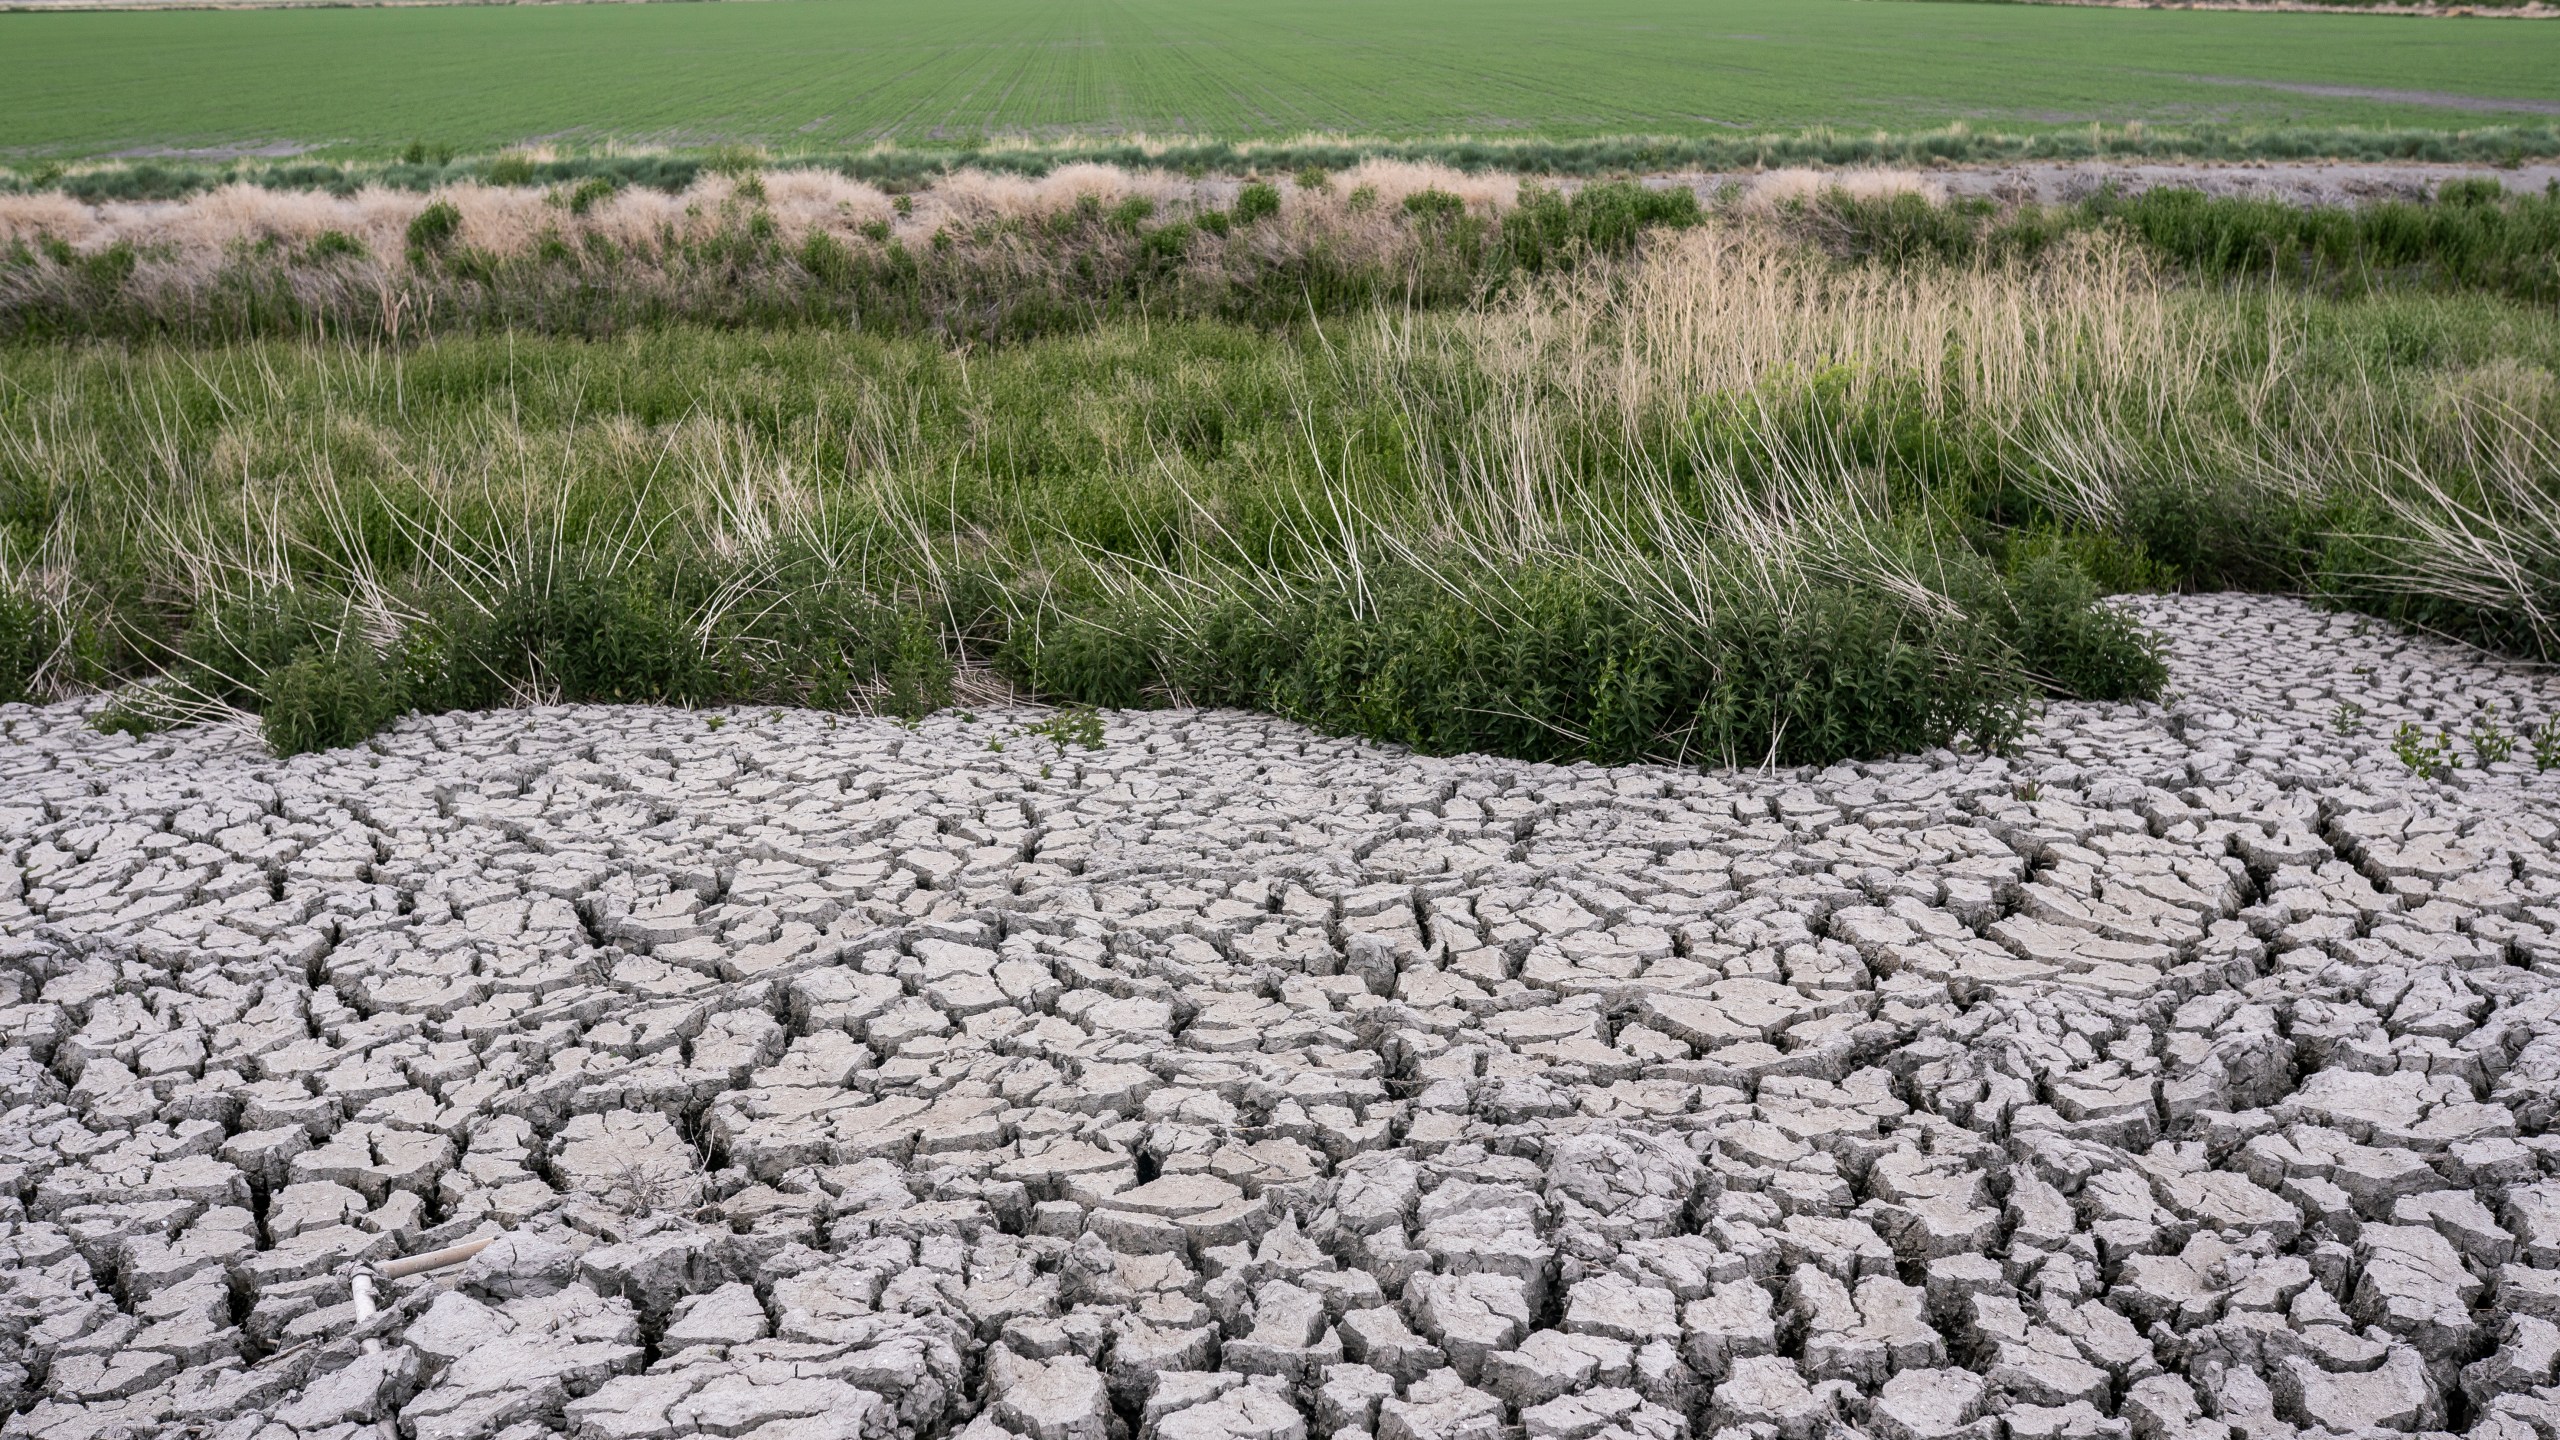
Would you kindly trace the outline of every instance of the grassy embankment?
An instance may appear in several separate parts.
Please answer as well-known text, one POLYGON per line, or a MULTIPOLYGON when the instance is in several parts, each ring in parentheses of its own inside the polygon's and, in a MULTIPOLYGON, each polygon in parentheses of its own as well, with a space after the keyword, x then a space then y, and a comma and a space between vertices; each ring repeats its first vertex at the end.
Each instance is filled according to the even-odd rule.
POLYGON ((1152 180, 944 186, 907 204, 770 175, 670 199, 606 188, 259 205, 237 192, 173 220, 63 206, 7 212, 22 234, 0 266, 0 383, 0 680, 23 692, 127 682, 115 722, 252 710, 283 750, 356 739, 399 712, 556 698, 805 703, 916 712, 986 672, 1053 699, 1242 704, 1425 748, 1600 759, 1805 760, 2010 738, 2041 696, 2155 694, 2162 677, 2141 636, 2089 602, 2100 591, 2171 584, 2304 590, 2536 655, 2560 647, 2554 203, 2465 193, 2431 205, 2321 214, 2177 196, 2034 213, 1839 194, 1708 207, 1613 186, 1574 199, 1381 168, 1199 206, 1152 180))

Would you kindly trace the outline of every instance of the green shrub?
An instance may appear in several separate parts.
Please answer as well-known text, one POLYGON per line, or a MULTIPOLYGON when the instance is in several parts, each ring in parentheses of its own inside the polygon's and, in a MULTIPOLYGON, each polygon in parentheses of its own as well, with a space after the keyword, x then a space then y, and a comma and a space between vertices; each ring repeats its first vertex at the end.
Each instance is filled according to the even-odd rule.
POLYGON ((409 707, 398 672, 382 664, 369 648, 359 643, 333 650, 303 649, 289 662, 267 674, 260 688, 261 732, 271 751, 281 757, 354 745, 373 735, 409 707))
POLYGON ((2155 639, 2125 612, 2099 604, 2097 587, 2079 567, 2057 551, 2048 550, 2027 560, 2010 580, 2010 599, 2015 615, 2014 643, 2027 669, 2052 693, 2063 698, 2105 701, 2157 699, 2168 679, 2155 639))
POLYGON ((1408 214, 1427 221, 1448 221, 1464 216, 1466 208, 1463 198, 1455 194, 1435 188, 1427 188, 1407 196, 1402 206, 1408 214))
POLYGON ((1786 610, 1727 599, 1712 627, 1683 626, 1590 570, 1544 563, 1495 574, 1459 570, 1453 580, 1398 566, 1369 573, 1367 603, 1316 593, 1276 606, 1231 599, 1188 617, 1178 631, 1141 605, 1069 602, 1041 615, 1008 646, 1007 668, 1040 692, 1100 706, 1132 706, 1169 692, 1198 703, 1261 708, 1333 733, 1359 734, 1437 754, 1482 751, 1538 760, 1782 763, 1914 750, 1965 738, 2005 746, 2021 728, 2034 688, 1991 628, 1931 615, 1882 590, 1828 585, 1786 610))
MULTIPOLYGON (((841 241, 823 231, 812 231, 802 244, 798 262, 821 284, 831 289, 842 289, 851 283, 856 273, 856 264, 851 250, 841 241)), ((881 225, 882 234, 868 238, 885 241, 887 226, 881 225)))
POLYGON ((1276 187, 1266 183, 1255 182, 1245 185, 1238 191, 1233 208, 1235 223, 1249 225, 1278 213, 1281 205, 1280 193, 1276 187))
POLYGON ((1588 185, 1569 196, 1541 186, 1524 186, 1517 206, 1502 217, 1501 235, 1509 263, 1535 273, 1565 262, 1584 251, 1607 255, 1626 254, 1648 228, 1690 228, 1705 219, 1694 192, 1684 185, 1657 189, 1630 182, 1607 182, 1588 185))
POLYGON ((570 192, 567 205, 573 215, 585 215, 597 204, 618 193, 624 187, 618 178, 608 175, 589 176, 578 182, 570 192))
POLYGON ((344 599, 309 589, 255 592, 210 600, 176 644, 178 666, 207 700, 242 708, 256 708, 266 677, 307 652, 335 652, 346 623, 347 607, 344 599))
POLYGON ((62 646, 63 638, 53 613, 34 597, 8 588, 0 588, 0 704, 29 700, 33 685, 62 646))
POLYGON ((445 252, 459 232, 461 221, 460 210, 449 202, 437 201, 423 208, 407 227, 406 240, 413 257, 438 256, 445 252))
POLYGON ((350 258, 362 258, 369 252, 360 240, 341 231, 330 229, 321 231, 311 243, 308 253, 310 258, 316 261, 339 257, 350 258))

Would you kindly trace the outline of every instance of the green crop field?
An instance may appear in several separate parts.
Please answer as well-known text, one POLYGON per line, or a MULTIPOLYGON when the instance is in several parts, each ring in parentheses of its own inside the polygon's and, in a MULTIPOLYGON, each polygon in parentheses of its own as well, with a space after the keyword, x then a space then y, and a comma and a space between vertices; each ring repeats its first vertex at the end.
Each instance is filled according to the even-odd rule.
POLYGON ((518 143, 760 144, 782 150, 1142 133, 1248 139, 1326 132, 1379 136, 1717 134, 1827 126, 1908 130, 1961 121, 2008 130, 2136 120, 2185 124, 2463 126, 2547 123, 2560 113, 2560 25, 2512 21, 1808 0, 1209 0, 776 0, 766 3, 0 14, 0 157, 75 157, 135 149, 297 145, 359 155, 422 139, 477 151, 518 143))

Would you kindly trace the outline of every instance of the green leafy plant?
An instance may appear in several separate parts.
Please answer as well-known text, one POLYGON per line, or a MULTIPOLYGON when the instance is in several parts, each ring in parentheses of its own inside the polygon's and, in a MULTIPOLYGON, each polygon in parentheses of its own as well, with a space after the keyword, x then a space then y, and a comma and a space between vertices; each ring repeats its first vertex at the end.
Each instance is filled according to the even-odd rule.
POLYGON ((2531 753, 2537 772, 2547 772, 2560 766, 2560 717, 2549 718, 2529 733, 2531 753))
POLYGON ((459 232, 462 221, 461 211, 452 202, 439 200, 426 206, 409 223, 405 236, 408 248, 413 258, 439 256, 446 252, 459 232))
POLYGON ((2331 719, 2332 730, 2341 735, 2357 733, 2363 728, 2366 711, 2362 705, 2350 701, 2340 703, 2333 712, 2331 719))
POLYGON ((401 677, 362 644, 350 644, 333 651, 307 649, 265 677, 260 689, 262 734, 272 752, 282 757, 358 744, 409 707, 401 677))
POLYGON ((1104 747, 1104 724, 1099 712, 1091 706, 1069 705, 1055 710, 1044 720, 1019 727, 1015 733, 1026 738, 1045 740, 1051 745, 1054 759, 1063 760, 1071 748, 1097 752, 1104 747))
POLYGON ((2392 747, 2395 757, 2413 774, 2429 778, 2445 778, 2458 764, 2451 737, 2441 732, 2430 734, 2414 722, 2403 722, 2394 732, 2392 747))
POLYGON ((342 231, 330 229, 320 232, 311 242, 308 253, 315 261, 338 257, 355 259, 364 257, 368 252, 362 241, 342 231))
POLYGON ((583 216, 604 200, 609 199, 624 187, 619 178, 608 175, 597 175, 580 180, 569 192, 567 204, 572 214, 583 216))
POLYGON ((1250 225, 1279 212, 1282 198, 1277 188, 1267 183, 1255 182, 1243 186, 1238 192, 1233 208, 1235 223, 1250 225))
POLYGON ((0 704, 27 700, 64 642, 55 614, 36 597, 10 588, 0 588, 0 704))
POLYGON ((2515 738, 2500 727, 2495 718, 2484 712, 2476 718, 2468 736, 2475 766, 2484 769, 2507 760, 2512 757, 2515 747, 2515 738))

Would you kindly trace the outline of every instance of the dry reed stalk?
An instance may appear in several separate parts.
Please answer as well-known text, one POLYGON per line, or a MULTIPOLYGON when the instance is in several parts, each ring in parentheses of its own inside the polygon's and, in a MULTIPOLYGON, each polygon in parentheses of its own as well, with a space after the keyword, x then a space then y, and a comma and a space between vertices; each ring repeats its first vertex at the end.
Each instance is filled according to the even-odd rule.
POLYGON ((1661 416, 1685 414, 1703 395, 1737 396, 1828 375, 1844 404, 1861 405, 1897 388, 1936 412, 1951 401, 1992 417, 2021 417, 2061 392, 2136 399, 2127 422, 2172 411, 2202 392, 2214 377, 2219 331, 2161 285, 2126 247, 2094 239, 2037 263, 1893 270, 1880 266, 1843 270, 1752 226, 1713 225, 1657 239, 1632 267, 1553 280, 1503 307, 1464 320, 1491 372, 1509 385, 1554 389, 1583 417, 1612 415, 1629 435, 1661 416))
POLYGON ((1902 195, 1917 195, 1935 204, 1944 201, 1945 193, 1942 184, 1911 172, 1885 169, 1858 169, 1823 171, 1801 168, 1782 168, 1752 178, 1744 192, 1745 203, 1756 209, 1773 210, 1785 204, 1812 201, 1827 193, 1838 193, 1858 202, 1888 199, 1902 195))

